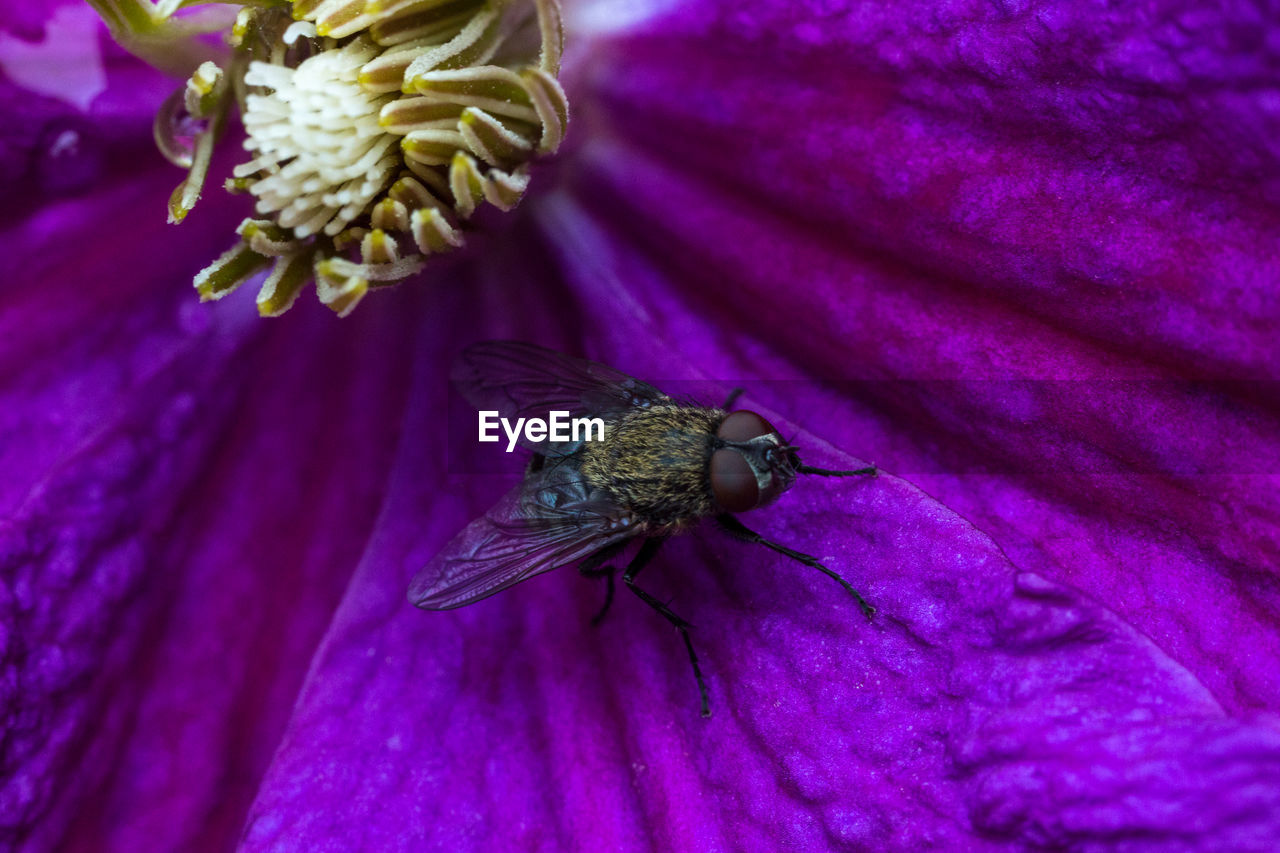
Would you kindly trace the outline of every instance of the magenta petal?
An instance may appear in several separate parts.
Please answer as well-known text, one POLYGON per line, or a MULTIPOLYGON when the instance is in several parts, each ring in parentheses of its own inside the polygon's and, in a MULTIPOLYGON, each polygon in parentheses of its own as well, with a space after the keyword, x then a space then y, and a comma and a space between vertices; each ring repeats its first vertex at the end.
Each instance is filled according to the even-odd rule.
MULTIPOLYGON (((136 101, 113 86, 90 129, 113 141, 94 197, 43 205, 3 234, 0 316, 0 471, 4 747, 0 837, 38 849, 225 849, 244 824, 245 849, 1197 849, 1267 849, 1280 828, 1280 736, 1277 668, 1274 396, 1266 384, 1181 386, 1175 380, 1267 379, 1275 374, 1276 136, 1271 25, 1246 5, 1215 15, 1080 7, 752 5, 689 2, 608 42, 580 42, 574 90, 576 148, 540 174, 518 218, 427 283, 381 294, 340 323, 310 304, 265 324, 242 297, 214 309, 194 305, 187 281, 229 239, 230 207, 200 209, 180 232, 160 224, 172 175, 120 171, 146 140, 136 101), (608 624, 588 627, 602 590, 563 569, 456 613, 417 612, 403 598, 411 574, 511 482, 467 473, 496 466, 448 417, 447 365, 465 342, 511 335, 595 356, 652 381, 731 378, 819 464, 874 459, 889 473, 872 481, 806 481, 751 524, 838 567, 882 609, 869 624, 841 589, 812 571, 707 531, 671 543, 642 581, 692 621, 716 714, 703 722, 683 651, 671 628, 622 591, 608 624)), ((5 131, 27 157, 39 136, 5 131)), ((42 101, 32 125, 64 117, 42 101)))
MULTIPOLYGON (((1173 381, 1271 375, 1274 211, 1243 200, 1249 186, 1272 192, 1275 160, 1263 101, 1241 101, 1233 87, 1266 65, 1232 41, 1181 56, 1199 100, 1173 98, 1193 86, 1184 78, 1132 86, 1127 77, 1161 71, 1142 48, 1196 22, 1109 19, 1062 9, 974 23, 961 13, 896 7, 881 20, 768 2, 736 14, 712 4, 688 4, 646 32, 603 43, 579 70, 579 147, 562 166, 564 192, 530 200, 570 294, 511 264, 489 273, 513 294, 536 292, 593 331, 552 335, 525 309, 475 331, 566 344, 650 378, 741 378, 762 401, 845 449, 911 478, 940 502, 889 476, 861 484, 801 483, 759 526, 840 566, 882 609, 871 626, 827 579, 708 535, 671 544, 645 580, 690 619, 717 705, 711 722, 698 721, 691 675, 669 627, 625 596, 603 629, 585 627, 600 592, 561 571, 454 614, 412 614, 397 599, 406 578, 503 487, 445 475, 480 463, 403 449, 378 536, 328 638, 248 825, 246 849, 361 844, 376 848, 777 847, 1263 849, 1275 835, 1280 739, 1273 718, 1247 716, 1249 709, 1278 707, 1274 607, 1274 436, 1266 386, 1188 388, 1173 381), (1070 51, 1078 35, 1102 31, 1098 55, 1070 51), (1144 139, 1141 128, 1171 124, 1185 134, 1144 139), (1210 145, 1229 123, 1238 145, 1210 145)), ((412 408, 423 431, 443 404, 442 391, 418 386, 412 408)), ((1245 8, 1229 33, 1258 26, 1245 8)))
POLYGON ((33 212, 0 234, 0 500, 0 650, 0 708, 4 730, 0 798, 0 846, 91 850, 226 849, 239 834, 249 801, 278 741, 303 675, 377 512, 404 397, 406 365, 356 345, 375 338, 393 347, 414 329, 402 313, 376 307, 352 323, 341 323, 314 304, 271 326, 258 322, 250 299, 215 307, 197 305, 189 282, 196 269, 225 246, 235 211, 209 209, 184 231, 164 224, 164 201, 178 177, 149 149, 149 118, 140 114, 132 136, 135 150, 148 152, 127 179, 99 183, 94 193, 60 200, 21 195, 33 212))
MULTIPOLYGON (((603 628, 587 626, 602 590, 566 569, 534 580, 477 605, 448 613, 421 613, 404 606, 404 582, 465 520, 497 497, 503 484, 447 472, 466 463, 411 440, 402 446, 377 532, 320 653, 290 728, 251 815, 244 849, 563 849, 567 848, 800 849, 846 844, 895 849, 968 846, 979 835, 1015 843, 1086 844, 1112 838, 1171 843, 1194 825, 1197 838, 1253 842, 1273 831, 1280 777, 1280 732, 1230 720, 1201 684, 1103 607, 1033 574, 1019 574, 989 538, 905 482, 892 477, 838 484, 807 481, 754 524, 841 567, 882 609, 870 624, 840 589, 819 575, 708 533, 672 542, 647 574, 646 585, 696 622, 695 639, 714 694, 715 717, 703 722, 679 640, 666 624, 624 593, 603 628), (1247 781, 1234 800, 1215 806, 1222 787, 1247 781)), ((417 384, 405 434, 430 431, 442 403, 442 388, 417 384)), ((816 458, 849 464, 806 436, 816 458)))
MULTIPOLYGON (((356 339, 395 340, 411 329, 393 312, 372 310, 353 323, 339 325, 317 305, 269 328, 258 324, 245 301, 215 310, 193 304, 188 255, 163 247, 140 265, 137 244, 111 248, 93 241, 104 217, 132 212, 143 222, 161 191, 133 197, 108 193, 76 209, 51 207, 42 215, 59 217, 59 240, 79 240, 83 254, 65 255, 18 278, 43 287, 7 293, 3 354, 4 524, 0 528, 0 570, 4 578, 5 795, 0 807, 3 837, 44 849, 60 844, 76 849, 223 849, 238 834, 245 808, 277 740, 303 674, 377 511, 403 397, 403 369, 353 345, 356 339)), ((40 243, 32 227, 20 239, 40 243)))
POLYGON ((762 4, 739 16, 696 3, 652 28, 600 46, 580 76, 591 88, 595 134, 573 163, 581 206, 608 223, 629 281, 638 256, 666 280, 692 281, 686 314, 713 316, 712 329, 738 328, 768 344, 745 359, 711 361, 724 375, 817 376, 832 382, 825 437, 914 481, 993 536, 1019 565, 1074 584, 1114 607, 1197 675, 1229 709, 1280 709, 1280 668, 1260 664, 1280 656, 1275 590, 1277 451, 1275 329, 1280 328, 1274 237, 1280 230, 1280 134, 1272 87, 1247 82, 1274 78, 1274 22, 1248 3, 1214 15, 1124 6, 1104 16, 1077 4, 1005 13, 992 8, 826 11, 828 4, 762 4))
POLYGON ((0 122, 0 190, 7 201, 0 213, 0 227, 17 220, 51 199, 76 196, 128 176, 158 161, 150 129, 157 106, 178 84, 133 59, 112 43, 93 11, 84 4, 24 3, 10 15, 7 11, 0 29, 0 103, 5 119, 0 122), (38 85, 38 93, 24 86, 38 85))

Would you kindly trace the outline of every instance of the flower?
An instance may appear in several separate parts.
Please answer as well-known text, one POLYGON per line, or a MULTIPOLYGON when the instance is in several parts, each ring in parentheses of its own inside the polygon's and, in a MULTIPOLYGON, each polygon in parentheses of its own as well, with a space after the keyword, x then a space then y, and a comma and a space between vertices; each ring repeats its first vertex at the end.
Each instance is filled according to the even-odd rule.
MULTIPOLYGON (((3 837, 32 849, 425 849, 436 848, 1267 849, 1280 813, 1276 583, 1275 263, 1278 194, 1273 23, 1260 8, 1094 7, 1079 3, 1017 7, 686 0, 615 24, 605 3, 567 9, 567 87, 575 121, 560 157, 533 172, 525 203, 419 281, 386 291, 340 322, 308 301, 268 322, 242 297, 198 306, 185 285, 244 212, 209 198, 179 230, 161 222, 172 175, 147 152, 149 115, 165 86, 109 45, 77 43, 78 56, 102 57, 107 87, 88 105, 17 86, 13 62, 37 62, 34 21, 4 40, 6 221, 0 347, 3 490, 3 837), (474 474, 493 459, 449 418, 446 365, 468 341, 514 336, 594 357, 660 384, 689 379, 746 385, 748 403, 791 432, 815 464, 874 460, 886 473, 872 481, 804 481, 750 523, 790 545, 828 558, 880 608, 870 624, 830 579, 708 531, 670 542, 641 580, 692 622, 715 713, 702 721, 685 659, 670 626, 622 595, 602 628, 587 626, 602 591, 564 569, 449 614, 416 612, 403 599, 412 572, 514 479, 474 474)), ((75 31, 67 6, 47 12, 51 32, 75 31)))
MULTIPOLYGON (((247 219, 236 229, 242 240, 195 276, 195 287, 204 300, 220 299, 270 264, 257 300, 260 314, 274 317, 291 307, 303 285, 314 279, 321 301, 345 317, 373 286, 398 283, 422 270, 426 257, 463 245, 461 225, 485 200, 504 211, 516 206, 528 183, 528 160, 557 150, 569 118, 564 93, 554 76, 561 66, 562 32, 558 1, 442 0, 331 3, 302 1, 242 6, 227 34, 231 50, 220 64, 205 59, 158 112, 155 133, 163 153, 190 173, 170 198, 170 221, 181 222, 199 199, 216 146, 233 103, 241 110, 250 160, 235 166, 227 189, 252 194, 259 219, 247 219), (532 39, 538 45, 536 58, 524 43, 532 39)), ((195 35, 218 25, 175 16, 179 3, 92 0, 118 39, 146 57, 176 49, 189 56, 200 50, 195 35)))

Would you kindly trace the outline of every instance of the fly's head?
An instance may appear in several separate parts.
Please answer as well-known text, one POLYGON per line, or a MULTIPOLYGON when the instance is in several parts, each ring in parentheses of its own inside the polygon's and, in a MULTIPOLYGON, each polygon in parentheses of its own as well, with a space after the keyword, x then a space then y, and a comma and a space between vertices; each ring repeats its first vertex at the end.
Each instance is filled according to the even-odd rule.
POLYGON ((743 512, 771 504, 793 485, 799 464, 794 451, 771 424, 758 414, 747 410, 731 412, 721 423, 712 444, 713 451, 710 460, 710 481, 714 499, 720 508, 729 512, 743 512))

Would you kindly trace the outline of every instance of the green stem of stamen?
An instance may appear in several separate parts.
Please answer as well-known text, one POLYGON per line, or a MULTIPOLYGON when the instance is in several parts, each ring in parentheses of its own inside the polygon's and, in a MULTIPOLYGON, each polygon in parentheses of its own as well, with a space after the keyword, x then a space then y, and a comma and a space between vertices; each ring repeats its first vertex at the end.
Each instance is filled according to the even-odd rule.
MULTIPOLYGON (((224 130, 233 96, 230 85, 226 87, 209 120, 208 126, 196 141, 192 155, 192 160, 188 176, 175 190, 171 196, 168 208, 169 216, 168 221, 172 224, 180 223, 193 208, 199 198, 205 182, 216 144, 224 130)), ((239 75, 246 61, 244 56, 238 53, 233 58, 230 73, 233 77, 239 75)))

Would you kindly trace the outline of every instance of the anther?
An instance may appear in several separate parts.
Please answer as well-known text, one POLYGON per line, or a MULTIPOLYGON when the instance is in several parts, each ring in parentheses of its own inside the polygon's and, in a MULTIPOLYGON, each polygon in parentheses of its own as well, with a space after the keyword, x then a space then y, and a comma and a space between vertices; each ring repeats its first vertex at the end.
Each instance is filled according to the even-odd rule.
MULTIPOLYGON (((157 118, 156 137, 167 157, 190 171, 170 202, 171 220, 180 222, 199 198, 217 138, 233 105, 240 109, 249 157, 235 168, 226 188, 253 196, 255 216, 239 228, 240 242, 198 274, 195 284, 202 299, 218 299, 269 267, 258 301, 260 313, 273 316, 287 310, 308 281, 314 281, 322 303, 346 315, 372 287, 396 283, 421 269, 426 256, 463 246, 467 219, 485 202, 505 211, 517 205, 529 183, 528 162, 557 150, 569 119, 565 94, 554 76, 559 70, 562 37, 558 0, 298 0, 292 3, 247 6, 238 11, 230 31, 231 57, 201 64, 157 118), (537 36, 529 52, 527 34, 537 36)), ((157 15, 168 16, 174 9, 156 6, 157 15)))

